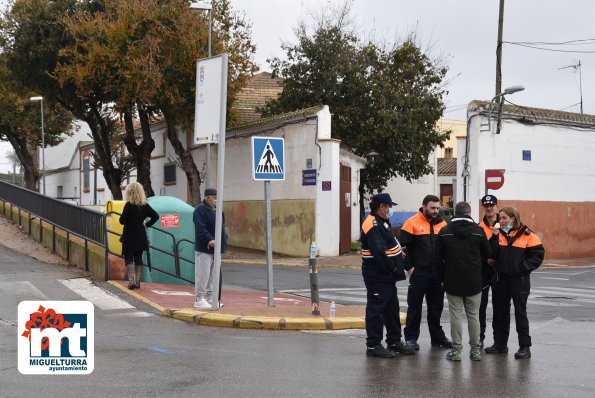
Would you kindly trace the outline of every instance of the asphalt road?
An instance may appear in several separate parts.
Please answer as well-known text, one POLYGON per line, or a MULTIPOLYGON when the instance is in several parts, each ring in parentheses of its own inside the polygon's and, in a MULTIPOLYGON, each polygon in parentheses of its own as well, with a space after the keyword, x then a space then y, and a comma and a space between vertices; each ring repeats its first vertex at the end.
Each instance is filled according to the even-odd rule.
MULTIPOLYGON (((539 269, 531 274, 531 293, 528 305, 529 321, 548 321, 561 317, 572 322, 595 321, 595 268, 586 267, 567 269, 539 269)), ((360 269, 321 268, 318 272, 320 299, 327 301, 334 301, 340 304, 354 304, 365 305, 365 290, 360 269)), ((256 289, 266 290, 267 270, 264 265, 224 264, 222 268, 224 283, 256 289)), ((275 291, 282 291, 310 298, 309 275, 306 267, 275 266, 273 271, 275 291)), ((398 293, 402 310, 406 310, 407 281, 397 282, 398 293)), ((447 304, 445 300, 445 308, 447 311, 447 304)))
MULTIPOLYGON (((17 303, 25 299, 82 300, 81 291, 72 283, 82 280, 80 272, 42 263, 0 247, 0 394, 1 398, 26 396, 63 397, 79 396, 86 397, 279 397, 345 397, 352 396, 375 397, 399 396, 424 397, 506 396, 525 397, 591 397, 595 395, 594 369, 595 323, 579 314, 572 320, 565 307, 533 323, 533 359, 526 361, 513 360, 512 355, 485 356, 482 362, 452 363, 444 359, 445 350, 430 349, 426 331, 422 331, 421 350, 416 356, 383 360, 365 357, 363 331, 305 332, 222 329, 189 324, 160 316, 144 304, 104 283, 93 285, 118 302, 128 303, 128 308, 101 309, 95 302, 95 371, 87 376, 21 375, 17 368, 17 303)), ((230 283, 235 278, 248 282, 259 277, 263 270, 242 268, 234 271, 226 267, 224 279, 230 283)), ((295 289, 306 286, 296 282, 276 268, 279 288, 295 289)), ((340 270, 331 278, 338 289, 346 285, 342 278, 358 283, 351 271, 340 270)), ((560 287, 561 280, 543 280, 560 287)), ((301 271, 294 269, 286 271, 291 275, 301 271)), ((321 283, 328 277, 321 274, 321 283)), ((586 280, 583 288, 589 289, 586 280)))

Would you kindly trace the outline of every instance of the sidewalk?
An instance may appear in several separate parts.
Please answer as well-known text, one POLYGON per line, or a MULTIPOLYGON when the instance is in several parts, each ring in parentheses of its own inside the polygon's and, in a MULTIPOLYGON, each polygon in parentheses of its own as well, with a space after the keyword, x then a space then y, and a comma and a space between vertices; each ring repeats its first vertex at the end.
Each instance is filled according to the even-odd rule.
MULTIPOLYGON (((284 330, 318 330, 365 329, 365 305, 336 305, 336 317, 329 318, 329 302, 320 301, 320 315, 313 315, 310 298, 274 292, 274 307, 268 307, 267 291, 260 291, 224 284, 221 300, 226 306, 218 310, 202 310, 193 308, 194 298, 194 286, 185 286, 142 282, 140 289, 128 290, 126 281, 108 281, 113 285, 157 309, 166 316, 192 323, 211 326, 239 328, 284 330)), ((231 248, 223 257, 222 262, 232 264, 267 264, 263 252, 235 248, 231 248)), ((319 257, 316 264, 320 268, 328 267, 341 268, 360 268, 361 258, 358 253, 332 257, 319 257)), ((588 266, 595 266, 595 258, 580 259, 546 260, 540 269, 574 268, 588 266)), ((284 257, 274 255, 273 266, 301 266, 307 268, 309 259, 284 257)), ((405 323, 405 313, 401 312, 401 324, 405 323)))
POLYGON ((217 310, 206 310, 193 308, 194 300, 194 287, 177 285, 141 282, 141 289, 129 290, 126 281, 108 281, 113 285, 162 312, 163 315, 188 322, 209 326, 256 329, 293 330, 320 330, 361 329, 365 328, 364 316, 365 306, 345 305, 336 304, 336 317, 329 318, 329 302, 320 302, 320 315, 312 315, 311 301, 307 298, 275 292, 274 297, 274 307, 268 307, 268 301, 267 292, 248 289, 240 287, 227 285, 223 285, 221 302, 225 304, 224 308, 217 310))
MULTIPOLYGON (((193 308, 194 300, 194 286, 188 286, 141 282, 141 289, 128 290, 126 281, 110 281, 108 282, 155 308, 166 316, 185 321, 210 326, 240 328, 286 330, 320 330, 365 329, 365 306, 357 305, 336 305, 336 317, 329 318, 329 302, 320 301, 320 315, 313 315, 310 298, 274 292, 274 307, 268 307, 268 292, 248 289, 239 286, 223 285, 221 301, 226 305, 218 310, 206 310, 193 308)), ((230 264, 266 264, 265 252, 240 248, 230 247, 222 257, 222 262, 230 264)), ((317 258, 317 267, 352 268, 359 269, 361 265, 361 256, 358 252, 340 256, 317 258)), ((273 254, 273 266, 289 266, 308 267, 308 258, 285 257, 273 254)))

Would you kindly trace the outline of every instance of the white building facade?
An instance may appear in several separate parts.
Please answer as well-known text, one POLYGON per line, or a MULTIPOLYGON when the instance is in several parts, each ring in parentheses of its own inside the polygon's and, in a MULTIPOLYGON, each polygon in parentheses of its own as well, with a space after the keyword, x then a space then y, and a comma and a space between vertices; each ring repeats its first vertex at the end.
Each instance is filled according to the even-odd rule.
POLYGON ((522 220, 542 238, 548 258, 589 257, 595 256, 595 174, 591 166, 591 157, 595 150, 595 116, 541 109, 510 106, 504 107, 500 132, 497 133, 497 112, 489 114, 487 102, 473 101, 468 108, 469 131, 466 138, 460 138, 458 144, 458 155, 456 198, 471 203, 474 218, 480 217, 480 199, 487 191, 498 197, 499 207, 514 206, 520 211, 522 220), (494 169, 504 172, 504 184, 499 190, 486 190, 485 172, 494 169))

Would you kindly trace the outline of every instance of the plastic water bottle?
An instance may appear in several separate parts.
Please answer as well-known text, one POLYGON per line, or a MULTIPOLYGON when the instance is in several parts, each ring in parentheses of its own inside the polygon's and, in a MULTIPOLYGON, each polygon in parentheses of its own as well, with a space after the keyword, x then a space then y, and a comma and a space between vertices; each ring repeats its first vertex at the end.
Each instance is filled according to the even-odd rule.
POLYGON ((332 301, 330 307, 330 315, 329 313, 330 318, 334 318, 336 314, 336 306, 334 301, 332 301))
POLYGON ((315 242, 312 242, 310 248, 310 258, 315 258, 317 253, 317 247, 315 242))

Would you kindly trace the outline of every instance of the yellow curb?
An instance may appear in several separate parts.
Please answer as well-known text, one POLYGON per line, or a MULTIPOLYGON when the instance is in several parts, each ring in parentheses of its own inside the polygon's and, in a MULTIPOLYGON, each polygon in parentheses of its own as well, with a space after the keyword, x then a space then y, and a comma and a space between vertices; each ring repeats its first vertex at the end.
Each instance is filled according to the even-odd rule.
POLYGON ((326 330, 327 328, 326 320, 323 318, 308 318, 293 317, 289 318, 282 318, 279 324, 281 330, 326 330))
POLYGON ((116 287, 133 296, 143 302, 153 307, 164 314, 165 315, 169 315, 169 310, 137 293, 132 290, 128 289, 115 281, 110 280, 107 282, 116 287))
MULTIPOLYGON (((142 301, 158 310, 164 315, 176 319, 192 323, 196 323, 207 326, 249 329, 294 330, 321 330, 360 329, 365 329, 365 317, 359 317, 313 318, 309 317, 277 317, 255 316, 242 316, 230 314, 221 314, 189 308, 190 309, 167 309, 114 281, 107 281, 112 285, 142 301)), ((403 326, 406 322, 406 313, 400 312, 400 321, 403 326)))
POLYGON ((201 313, 195 318, 194 322, 207 326, 226 327, 234 327, 234 320, 242 318, 236 315, 221 314, 205 313, 201 313))
POLYGON ((175 310, 171 311, 172 315, 170 316, 176 319, 192 323, 196 321, 197 317, 201 317, 204 313, 195 309, 177 309, 179 310, 175 310))
POLYGON ((245 316, 240 318, 236 325, 233 326, 243 329, 270 329, 279 330, 282 317, 261 317, 245 316))
POLYGON ((326 319, 330 322, 330 329, 334 330, 347 329, 365 329, 365 321, 364 317, 341 317, 337 318, 330 318, 326 319))

